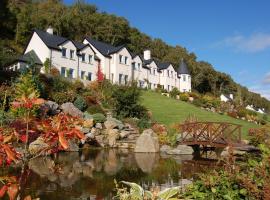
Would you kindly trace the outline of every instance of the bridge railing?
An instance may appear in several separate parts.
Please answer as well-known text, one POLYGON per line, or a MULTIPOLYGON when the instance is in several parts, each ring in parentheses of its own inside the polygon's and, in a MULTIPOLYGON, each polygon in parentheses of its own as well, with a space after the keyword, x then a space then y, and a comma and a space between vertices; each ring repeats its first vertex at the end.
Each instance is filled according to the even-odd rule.
POLYGON ((196 144, 200 145, 221 146, 226 146, 231 143, 239 143, 241 140, 241 125, 223 122, 188 122, 181 125, 181 143, 183 143, 189 145, 196 145, 196 144))

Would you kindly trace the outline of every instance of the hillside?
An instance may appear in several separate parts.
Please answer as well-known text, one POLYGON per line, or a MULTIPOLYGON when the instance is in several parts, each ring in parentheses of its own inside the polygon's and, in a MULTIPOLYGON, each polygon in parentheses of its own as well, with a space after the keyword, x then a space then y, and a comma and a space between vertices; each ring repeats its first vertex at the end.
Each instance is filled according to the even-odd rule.
POLYGON ((142 98, 142 104, 148 108, 152 112, 154 120, 161 123, 168 125, 175 123, 184 121, 189 115, 195 116, 201 121, 207 121, 228 122, 237 124, 242 125, 242 135, 247 137, 248 129, 258 127, 258 125, 241 120, 235 119, 226 115, 222 115, 215 113, 209 112, 201 109, 191 104, 181 101, 162 96, 158 93, 148 91, 144 91, 142 98))

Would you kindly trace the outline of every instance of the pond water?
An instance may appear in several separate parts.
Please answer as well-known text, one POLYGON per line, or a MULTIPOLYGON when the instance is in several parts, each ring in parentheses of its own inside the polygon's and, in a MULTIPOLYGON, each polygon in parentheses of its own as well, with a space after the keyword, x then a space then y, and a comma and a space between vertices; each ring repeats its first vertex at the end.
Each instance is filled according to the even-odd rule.
MULTIPOLYGON (((192 156, 187 155, 177 156, 170 156, 161 154, 149 153, 135 153, 129 150, 118 150, 112 149, 108 150, 92 149, 85 149, 81 152, 63 153, 58 154, 57 157, 38 158, 30 161, 28 170, 24 175, 23 182, 24 194, 31 194, 32 197, 38 197, 42 200, 77 200, 112 199, 115 194, 114 190, 115 186, 114 180, 121 181, 121 180, 139 183, 146 189, 156 188, 157 187, 161 189, 174 186, 182 186, 188 183, 193 179, 195 174, 203 168, 201 164, 195 164, 198 162, 193 160, 192 156)), ((20 173, 19 168, 11 173, 20 173)))

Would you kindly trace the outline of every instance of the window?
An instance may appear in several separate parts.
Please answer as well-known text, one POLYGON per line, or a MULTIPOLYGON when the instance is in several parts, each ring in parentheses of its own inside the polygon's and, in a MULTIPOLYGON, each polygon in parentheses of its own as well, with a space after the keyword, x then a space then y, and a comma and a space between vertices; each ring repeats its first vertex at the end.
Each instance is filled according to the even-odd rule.
POLYGON ((74 70, 73 69, 69 69, 68 72, 68 78, 73 78, 73 74, 74 70))
POLYGON ((183 75, 183 80, 185 83, 186 79, 186 75, 183 75))
POLYGON ((120 74, 119 75, 119 84, 123 83, 122 82, 122 76, 124 75, 120 74))
POLYGON ((87 77, 90 82, 92 79, 92 73, 90 72, 88 72, 88 77, 87 77))
POLYGON ((125 57, 125 63, 127 66, 128 62, 128 57, 125 57))
POLYGON ((114 75, 115 74, 111 73, 111 81, 114 82, 114 75))
POLYGON ((152 85, 152 83, 149 83, 149 89, 151 89, 152 85))
POLYGON ((140 81, 139 80, 140 88, 143 88, 144 86, 144 81, 140 81))
POLYGON ((70 50, 70 59, 73 59, 74 55, 74 50, 70 50))
POLYGON ((188 76, 188 81, 191 82, 191 78, 192 77, 188 76))
POLYGON ((167 91, 170 91, 170 86, 168 84, 167 89, 167 91))
POLYGON ((85 62, 85 53, 82 53, 82 62, 85 62))
POLYGON ((125 83, 126 86, 128 82, 128 75, 125 75, 124 79, 125 83))
POLYGON ((155 75, 156 74, 156 70, 154 68, 153 70, 153 74, 155 75))
POLYGON ((92 63, 93 61, 93 56, 91 55, 89 55, 89 63, 92 63))
POLYGON ((136 63, 134 61, 132 64, 132 68, 133 70, 137 70, 136 67, 136 63))
POLYGON ((81 71, 81 79, 85 80, 85 71, 81 71))
POLYGON ((167 70, 167 76, 170 77, 169 70, 167 70))
POLYGON ((156 88, 156 84, 154 84, 154 88, 156 88))
POLYGON ((141 65, 140 63, 139 63, 137 64, 138 68, 138 71, 142 70, 140 69, 141 65))
POLYGON ((171 71, 171 76, 173 79, 173 71, 171 71))
POLYGON ((66 73, 66 68, 65 67, 61 67, 61 76, 65 77, 66 73))
POLYGON ((62 57, 66 57, 66 48, 62 48, 62 57))
POLYGON ((119 62, 122 63, 123 61, 122 62, 123 56, 121 55, 119 55, 119 62))

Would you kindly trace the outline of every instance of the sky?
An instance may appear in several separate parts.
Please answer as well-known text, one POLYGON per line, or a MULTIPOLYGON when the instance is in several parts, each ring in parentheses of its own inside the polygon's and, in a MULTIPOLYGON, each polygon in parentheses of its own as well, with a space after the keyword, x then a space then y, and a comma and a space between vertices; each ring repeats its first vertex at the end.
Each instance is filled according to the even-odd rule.
MULTIPOLYGON (((197 56, 197 60, 210 62, 216 70, 230 74, 235 81, 245 86, 250 90, 259 93, 270 100, 270 25, 269 21, 270 17, 270 1, 266 0, 184 0, 85 0, 85 2, 96 5, 100 11, 102 11, 124 17, 129 21, 131 26, 137 28, 141 31, 154 38, 159 38, 171 45, 180 45, 187 48, 189 52, 194 52, 197 56)), ((64 0, 64 3, 71 4, 74 0, 64 0)))

